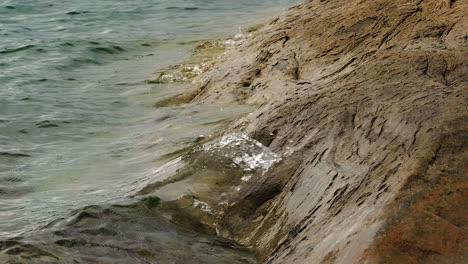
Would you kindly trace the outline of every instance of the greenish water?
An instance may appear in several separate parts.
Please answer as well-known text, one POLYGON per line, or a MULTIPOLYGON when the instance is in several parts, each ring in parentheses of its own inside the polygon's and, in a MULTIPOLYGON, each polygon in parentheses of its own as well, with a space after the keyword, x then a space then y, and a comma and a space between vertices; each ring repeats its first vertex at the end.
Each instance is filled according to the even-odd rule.
MULTIPOLYGON (((298 1, 288 0, 239 1, 225 0, 144 0, 126 1, 120 0, 78 1, 28 0, 5 0, 0 3, 0 239, 20 239, 19 248, 23 248, 27 237, 41 237, 52 221, 65 221, 87 206, 94 205, 99 207, 99 223, 112 225, 119 221, 123 222, 120 228, 127 230, 126 242, 129 246, 136 233, 130 236, 133 221, 138 223, 134 227, 149 225, 155 212, 146 210, 126 211, 119 220, 108 218, 102 208, 107 206, 136 202, 128 197, 148 182, 152 181, 169 160, 166 155, 190 146, 201 135, 214 134, 219 122, 249 112, 249 107, 230 105, 188 105, 176 107, 154 108, 154 103, 160 99, 178 92, 179 84, 150 84, 144 81, 154 77, 152 73, 187 59, 197 40, 212 39, 236 34, 241 29, 279 13, 298 1)), ((156 213, 164 232, 155 228, 150 240, 180 232, 184 238, 172 246, 190 250, 190 243, 199 244, 186 233, 167 223, 156 213)), ((132 254, 101 261, 129 263, 129 259, 143 259, 132 254)), ((70 226, 65 229, 72 238, 81 227, 70 226)), ((8 243, 0 242, 0 257, 9 250, 8 243)), ((209 263, 239 263, 228 260, 204 259, 209 263)), ((40 238, 34 238, 35 243, 46 245, 51 242, 40 238)), ((86 263, 84 252, 73 255, 86 263)), ((202 250, 201 260, 210 254, 202 250)), ((172 253, 165 255, 169 264, 172 253)), ((168 243, 159 241, 161 247, 168 243)))

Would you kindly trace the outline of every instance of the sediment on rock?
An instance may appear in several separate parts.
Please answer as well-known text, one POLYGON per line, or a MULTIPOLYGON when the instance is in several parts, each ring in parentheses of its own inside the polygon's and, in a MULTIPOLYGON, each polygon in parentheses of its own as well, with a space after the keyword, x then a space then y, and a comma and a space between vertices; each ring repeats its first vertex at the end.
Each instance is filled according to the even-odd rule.
POLYGON ((247 103, 259 106, 252 114, 234 123, 229 130, 241 130, 282 156, 281 160, 261 178, 239 190, 238 202, 227 209, 224 219, 219 222, 220 234, 257 249, 264 262, 272 263, 465 263, 467 252, 467 168, 468 117, 466 107, 468 96, 468 2, 437 0, 313 0, 292 8, 282 16, 273 20, 246 42, 235 49, 226 52, 212 68, 195 79, 192 102, 207 103, 247 103))

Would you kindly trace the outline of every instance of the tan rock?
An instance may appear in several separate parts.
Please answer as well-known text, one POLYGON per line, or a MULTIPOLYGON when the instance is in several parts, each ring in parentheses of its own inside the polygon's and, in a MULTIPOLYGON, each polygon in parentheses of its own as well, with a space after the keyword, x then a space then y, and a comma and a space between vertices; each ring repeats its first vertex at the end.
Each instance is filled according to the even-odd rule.
POLYGON ((224 54, 213 68, 195 79, 194 102, 232 103, 237 102, 259 105, 253 113, 232 125, 231 130, 243 130, 284 157, 265 177, 240 191, 240 202, 230 208, 221 224, 223 235, 258 249, 261 259, 269 263, 467 263, 468 185, 467 181, 468 97, 468 0, 314 0, 292 8, 285 14, 272 21, 241 46, 224 54))

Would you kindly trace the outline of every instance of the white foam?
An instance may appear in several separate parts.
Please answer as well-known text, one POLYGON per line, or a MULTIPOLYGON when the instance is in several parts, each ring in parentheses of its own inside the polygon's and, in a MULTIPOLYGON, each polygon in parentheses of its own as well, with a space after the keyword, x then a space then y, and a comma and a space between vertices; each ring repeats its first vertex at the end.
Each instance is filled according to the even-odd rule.
MULTIPOLYGON (((256 140, 243 133, 236 132, 224 136, 220 139, 202 146, 203 150, 209 152, 218 152, 222 155, 231 159, 233 163, 234 163, 245 170, 250 171, 258 171, 264 172, 269 169, 272 165, 280 160, 280 156, 273 152, 256 140)), ((248 181, 250 179, 244 178, 248 181)))
POLYGON ((193 201, 193 207, 198 208, 203 211, 208 213, 213 214, 213 211, 211 207, 205 202, 195 199, 193 201))

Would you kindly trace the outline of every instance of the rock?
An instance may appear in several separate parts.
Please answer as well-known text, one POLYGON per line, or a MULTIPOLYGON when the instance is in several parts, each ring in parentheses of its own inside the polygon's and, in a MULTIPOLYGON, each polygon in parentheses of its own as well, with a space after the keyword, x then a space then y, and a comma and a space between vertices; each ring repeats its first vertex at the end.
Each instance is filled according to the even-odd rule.
POLYGON ((195 79, 193 92, 186 97, 197 103, 247 103, 259 106, 254 112, 231 125, 230 130, 242 130, 283 157, 281 162, 268 171, 268 176, 252 182, 241 190, 238 204, 227 209, 226 217, 219 222, 221 235, 257 249, 264 263, 467 263, 467 198, 468 118, 466 107, 468 96, 468 1, 418 0, 312 0, 293 8, 255 33, 253 37, 220 57, 215 65, 195 79))

